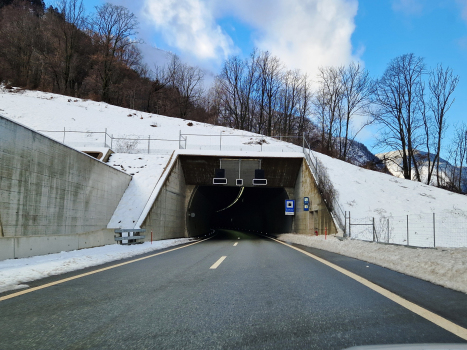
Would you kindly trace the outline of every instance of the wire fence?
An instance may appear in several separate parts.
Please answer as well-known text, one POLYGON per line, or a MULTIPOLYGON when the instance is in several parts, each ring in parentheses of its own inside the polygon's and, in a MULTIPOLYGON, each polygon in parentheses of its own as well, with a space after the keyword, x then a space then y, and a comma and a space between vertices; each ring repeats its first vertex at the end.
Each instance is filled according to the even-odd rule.
MULTIPOLYGON (((246 134, 240 135, 220 133, 218 134, 207 134, 185 133, 180 132, 179 139, 179 149, 213 150, 226 151, 242 151, 265 152, 297 152, 297 147, 289 143, 297 138, 296 136, 267 136, 246 134), (271 142, 271 139, 285 142, 271 142)), ((301 140, 301 136, 297 137, 301 140)))
POLYGON ((345 213, 345 229, 346 233, 350 238, 367 241, 371 241, 390 244, 420 247, 467 247, 467 216, 462 212, 454 212, 448 213, 425 213, 397 216, 365 217, 353 218, 350 211, 345 213))
MULTIPOLYGON (((78 131, 62 129, 64 130, 38 130, 62 143, 77 148, 93 148, 100 147, 109 148, 118 153, 149 154, 165 154, 177 149, 236 151, 273 152, 302 152, 315 178, 317 186, 321 193, 325 192, 329 186, 329 181, 326 169, 313 153, 309 143, 304 136, 267 136, 247 134, 239 135, 227 134, 223 132, 216 134, 179 133, 178 139, 168 139, 140 136, 142 135, 126 135, 115 137, 106 131, 78 131)), ((337 194, 325 198, 326 205, 340 229, 344 229, 345 214, 338 202, 337 194)))
POLYGON ((115 137, 107 132, 107 129, 101 132, 97 131, 81 131, 67 130, 65 129, 59 131, 41 130, 37 130, 56 140, 75 148, 109 148, 118 153, 125 153, 140 154, 144 153, 153 154, 164 154, 169 153, 175 149, 179 148, 180 139, 169 139, 155 138, 150 135, 146 137, 139 135, 126 135, 119 137, 115 137))

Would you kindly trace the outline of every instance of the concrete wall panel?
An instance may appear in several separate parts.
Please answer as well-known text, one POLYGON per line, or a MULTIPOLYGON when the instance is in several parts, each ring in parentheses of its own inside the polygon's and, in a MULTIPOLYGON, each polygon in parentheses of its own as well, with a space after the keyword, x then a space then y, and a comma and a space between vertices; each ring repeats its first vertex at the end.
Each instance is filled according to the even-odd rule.
POLYGON ((180 161, 177 158, 169 174, 143 224, 142 227, 146 229, 146 241, 150 239, 150 232, 153 231, 153 239, 156 240, 185 237, 186 235, 185 222, 186 188, 184 176, 180 161))
MULTIPOLYGON (((0 116, 0 214, 3 237, 17 237, 16 243, 19 254, 25 255, 29 252, 38 253, 33 255, 49 253, 58 249, 65 250, 76 249, 80 246, 76 237, 68 239, 62 235, 75 235, 87 232, 100 232, 107 227, 108 222, 130 181, 130 176, 69 147, 5 118, 0 116), (41 241, 57 241, 57 248, 49 249, 41 241), (59 235, 63 238, 51 239, 51 235, 59 235), (27 240, 26 237, 38 237, 33 240, 27 240)), ((1 250, 0 260, 7 256, 1 250)))
POLYGON ((324 203, 318 190, 313 176, 304 158, 299 172, 293 196, 296 202, 296 208, 293 232, 307 234, 314 234, 316 231, 319 234, 325 234, 326 230, 328 234, 333 234, 337 233, 336 227, 329 212, 324 203), (304 211, 304 197, 309 197, 310 202, 309 211, 304 211))

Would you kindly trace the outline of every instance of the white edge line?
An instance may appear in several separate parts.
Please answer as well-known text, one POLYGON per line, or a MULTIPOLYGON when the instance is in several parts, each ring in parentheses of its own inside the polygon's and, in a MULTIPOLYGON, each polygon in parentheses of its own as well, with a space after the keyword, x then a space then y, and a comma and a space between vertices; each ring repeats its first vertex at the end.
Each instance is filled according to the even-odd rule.
POLYGON ((382 287, 381 287, 366 279, 319 257, 298 248, 285 243, 271 237, 267 237, 275 241, 298 251, 330 267, 362 284, 380 294, 393 301, 401 306, 431 322, 465 340, 467 340, 467 329, 460 326, 420 306, 409 301, 382 287))

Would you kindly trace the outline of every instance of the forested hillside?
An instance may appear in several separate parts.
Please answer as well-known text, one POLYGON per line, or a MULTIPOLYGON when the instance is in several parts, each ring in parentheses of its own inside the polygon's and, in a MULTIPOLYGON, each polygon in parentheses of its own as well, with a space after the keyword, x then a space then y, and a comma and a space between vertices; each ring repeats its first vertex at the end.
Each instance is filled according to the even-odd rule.
POLYGON ((221 125, 269 136, 288 137, 288 141, 299 144, 304 134, 313 149, 336 158, 381 171, 371 156, 364 157, 355 139, 359 132, 370 124, 378 126, 374 144, 386 152, 396 151, 400 160, 393 159, 402 177, 462 192, 461 173, 455 179, 441 175, 441 153, 451 163, 454 169, 463 169, 467 161, 467 123, 456 125, 454 134, 449 143, 444 139, 449 122, 449 111, 455 99, 454 93, 460 78, 449 68, 440 64, 433 68, 427 67, 423 58, 411 53, 402 55, 390 60, 383 75, 377 79, 372 78, 362 64, 353 62, 341 67, 319 67, 317 75, 312 77, 302 71, 286 67, 279 57, 267 51, 253 50, 248 56, 231 56, 225 59, 212 84, 204 82, 205 72, 200 67, 188 65, 173 54, 166 65, 147 66, 141 52, 141 42, 138 38, 138 18, 124 7, 106 3, 87 13, 81 0, 60 0, 56 5, 47 7, 42 0, 0 0, 0 82, 8 88, 14 86, 104 102, 145 112, 221 125), (417 154, 427 154, 428 165, 422 170, 417 154))

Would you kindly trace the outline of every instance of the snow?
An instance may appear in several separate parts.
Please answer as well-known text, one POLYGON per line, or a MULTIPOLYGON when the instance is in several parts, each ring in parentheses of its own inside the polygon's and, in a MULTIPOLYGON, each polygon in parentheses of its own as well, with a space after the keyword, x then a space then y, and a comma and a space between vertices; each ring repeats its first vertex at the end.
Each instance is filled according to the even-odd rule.
MULTIPOLYGON (((97 102, 37 91, 18 91, 13 93, 0 88, 0 113, 33 129, 59 131, 55 133, 43 133, 63 142, 63 129, 82 132, 65 134, 65 143, 72 147, 102 147, 109 144, 109 138, 104 135, 104 131, 115 137, 131 137, 141 140, 137 141, 114 140, 113 149, 128 152, 141 152, 136 155, 117 153, 112 155, 108 164, 134 176, 108 227, 139 227, 148 209, 154 200, 167 174, 164 169, 171 166, 178 154, 199 154, 229 156, 238 156, 238 150, 244 156, 267 157, 285 156, 290 157, 302 157, 302 147, 256 134, 213 125, 141 112, 97 102), (178 150, 181 145, 185 150, 178 150), (156 141, 162 139, 173 141, 156 141)), ((458 247, 467 245, 467 197, 415 182, 368 170, 313 152, 325 167, 338 195, 338 201, 343 211, 350 212, 353 221, 370 222, 374 219, 378 226, 377 233, 383 236, 389 218, 391 242, 404 244, 405 236, 404 221, 409 214, 411 238, 409 243, 424 246, 432 246, 434 242, 431 225, 433 212, 436 214, 436 246, 458 247)), ((363 226, 359 230, 354 225, 351 232, 363 239, 371 239, 372 232, 363 226)))
MULTIPOLYGON (((374 217, 377 224, 384 223, 383 219, 390 218, 390 222, 399 224, 394 229, 399 232, 398 243, 403 243, 399 237, 405 235, 406 216, 409 215, 409 222, 416 226, 416 230, 409 226, 409 231, 413 233, 411 245, 432 246, 432 231, 433 213, 436 213, 436 246, 453 247, 467 246, 467 196, 451 192, 417 182, 399 178, 389 175, 364 169, 315 152, 314 155, 326 166, 329 177, 338 193, 339 202, 343 210, 349 212, 354 221, 365 219, 368 224, 374 217), (425 243, 427 235, 431 238, 425 243), (416 236, 414 232, 418 232, 416 236)), ((372 239, 367 235, 361 234, 363 239, 372 239)), ((357 234, 357 227, 353 226, 352 231, 357 234)), ((383 226, 380 230, 387 231, 383 226)))
POLYGON ((97 102, 37 91, 19 90, 10 91, 0 87, 0 113, 4 116, 16 121, 59 141, 76 148, 103 147, 110 144, 110 139, 104 133, 115 137, 140 139, 140 141, 113 140, 112 149, 117 153, 135 152, 148 153, 148 144, 150 148, 150 153, 169 154, 174 150, 179 148, 180 133, 185 134, 187 147, 193 149, 259 151, 267 148, 272 151, 294 151, 297 147, 288 143, 273 139, 269 139, 267 144, 261 145, 257 142, 265 137, 252 133, 203 123, 142 112, 115 106, 102 102, 97 102), (67 131, 65 135, 63 129, 67 131))
POLYGON ((408 248, 403 246, 385 245, 380 244, 348 239, 341 241, 333 236, 314 236, 295 234, 282 234, 277 237, 281 241, 299 244, 329 251, 361 260, 377 265, 381 266, 452 289, 467 293, 467 248, 442 248, 434 249, 408 248))
POLYGON ((162 174, 166 168, 167 164, 171 157, 167 155, 155 155, 123 154, 113 154, 109 160, 109 164, 118 169, 128 172, 133 176, 129 186, 122 197, 108 225, 108 228, 135 228, 137 222, 141 217, 143 210, 146 206, 157 185, 160 181, 162 174))
POLYGON ((117 260, 128 258, 138 255, 194 241, 188 238, 181 238, 179 239, 174 239, 151 242, 135 245, 109 245, 105 246, 46 255, 20 259, 11 259, 0 261, 0 293, 10 290, 25 288, 29 287, 26 283, 43 278, 78 270, 106 263, 117 260))

